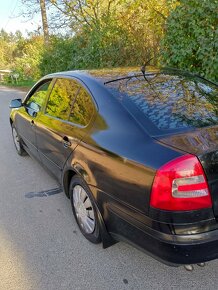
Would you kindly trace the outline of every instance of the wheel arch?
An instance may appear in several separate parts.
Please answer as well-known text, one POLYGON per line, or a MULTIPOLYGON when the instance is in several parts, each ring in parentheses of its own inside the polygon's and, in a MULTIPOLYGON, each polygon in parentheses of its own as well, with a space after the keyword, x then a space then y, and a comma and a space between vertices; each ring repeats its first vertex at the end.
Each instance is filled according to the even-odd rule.
MULTIPOLYGON (((103 247, 104 248, 106 248, 111 246, 116 243, 117 243, 108 232, 102 215, 100 211, 96 201, 95 198, 93 198, 94 201, 97 214, 100 227, 100 233, 102 241, 103 247)), ((71 180, 74 176, 79 175, 85 182, 90 189, 89 185, 87 183, 87 174, 84 174, 84 171, 80 172, 74 169, 70 168, 64 172, 62 180, 64 191, 67 197, 70 198, 70 196, 69 189, 71 180)), ((93 193, 92 193, 91 188, 90 190, 91 192, 93 196, 94 197, 93 193)))
POLYGON ((72 163, 72 161, 66 164, 65 168, 63 172, 62 179, 62 183, 64 191, 67 197, 69 198, 69 190, 70 182, 72 178, 74 175, 78 175, 83 178, 87 185, 90 184, 94 184, 96 185, 94 176, 93 175, 89 168, 87 168, 82 164, 74 160, 72 163))
POLYGON ((10 119, 10 124, 12 127, 13 122, 12 118, 10 117, 9 121, 10 119))
POLYGON ((70 197, 69 190, 70 182, 73 177, 74 176, 78 174, 78 172, 76 172, 76 171, 72 169, 69 169, 65 171, 63 175, 62 181, 62 185, 63 185, 64 192, 69 199, 70 197))

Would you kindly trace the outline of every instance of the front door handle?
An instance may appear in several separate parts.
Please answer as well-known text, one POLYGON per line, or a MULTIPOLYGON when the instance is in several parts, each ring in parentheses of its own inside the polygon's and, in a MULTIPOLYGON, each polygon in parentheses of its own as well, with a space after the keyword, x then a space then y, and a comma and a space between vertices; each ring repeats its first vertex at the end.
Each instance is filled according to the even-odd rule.
POLYGON ((71 146, 72 144, 68 137, 66 136, 64 136, 63 139, 63 144, 64 148, 67 148, 71 146))

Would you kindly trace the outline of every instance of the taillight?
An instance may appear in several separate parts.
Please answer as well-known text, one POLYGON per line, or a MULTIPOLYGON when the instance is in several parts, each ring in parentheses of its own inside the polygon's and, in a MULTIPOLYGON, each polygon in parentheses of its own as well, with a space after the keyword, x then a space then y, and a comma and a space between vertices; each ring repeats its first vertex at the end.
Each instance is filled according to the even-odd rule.
POLYGON ((151 195, 150 205, 155 208, 166 210, 182 211, 189 210, 196 210, 204 208, 208 208, 212 207, 212 204, 209 190, 206 178, 202 167, 197 157, 188 154, 173 160, 166 164, 161 167, 157 172, 153 183, 151 195))

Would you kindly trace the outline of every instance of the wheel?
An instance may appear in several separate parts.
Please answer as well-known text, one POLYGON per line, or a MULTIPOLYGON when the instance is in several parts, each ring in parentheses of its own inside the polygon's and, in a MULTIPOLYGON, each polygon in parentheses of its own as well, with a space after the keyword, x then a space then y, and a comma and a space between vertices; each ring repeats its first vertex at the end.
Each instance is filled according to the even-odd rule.
POLYGON ((23 147, 22 142, 20 138, 14 125, 12 123, 12 134, 13 140, 17 153, 22 156, 27 154, 23 147))
POLYGON ((75 217, 77 223, 83 235, 91 242, 96 244, 101 242, 101 239, 98 219, 96 209, 92 195, 88 187, 81 177, 75 176, 71 179, 70 188, 70 197, 73 213, 75 217))

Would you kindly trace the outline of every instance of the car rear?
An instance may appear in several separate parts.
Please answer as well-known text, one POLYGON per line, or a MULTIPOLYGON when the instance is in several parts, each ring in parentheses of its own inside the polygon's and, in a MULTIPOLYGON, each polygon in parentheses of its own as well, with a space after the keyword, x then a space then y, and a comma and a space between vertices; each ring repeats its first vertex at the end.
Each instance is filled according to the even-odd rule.
MULTIPOLYGON (((218 258, 218 225, 217 221, 218 213, 218 115, 218 109, 217 103, 218 89, 216 85, 203 79, 190 75, 164 71, 159 73, 149 73, 145 75, 135 75, 113 82, 108 82, 107 86, 116 98, 120 100, 129 112, 152 137, 153 141, 180 152, 180 156, 169 161, 157 168, 150 193, 149 217, 151 221, 150 228, 137 225, 141 232, 135 232, 138 246, 144 249, 157 258, 169 264, 196 264, 218 258)), ((132 228, 130 232, 136 231, 132 228)))

